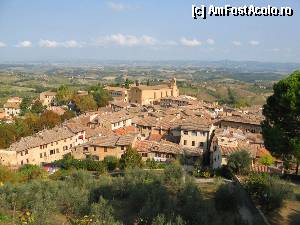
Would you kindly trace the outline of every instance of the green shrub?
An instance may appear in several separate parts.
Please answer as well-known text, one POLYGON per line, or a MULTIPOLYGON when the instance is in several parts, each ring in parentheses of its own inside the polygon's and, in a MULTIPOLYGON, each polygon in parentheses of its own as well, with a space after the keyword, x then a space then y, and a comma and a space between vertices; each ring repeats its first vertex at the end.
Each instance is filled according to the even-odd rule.
POLYGON ((25 164, 27 165, 22 166, 18 171, 18 173, 17 173, 21 181, 27 181, 39 178, 45 178, 47 176, 47 172, 41 167, 36 165, 25 164))
POLYGON ((229 155, 228 158, 227 166, 233 173, 238 174, 246 174, 250 171, 251 161, 251 157, 250 153, 246 150, 240 150, 242 151, 235 152, 229 155))
POLYGON ((274 160, 272 156, 268 154, 267 154, 263 156, 259 159, 259 163, 263 165, 270 166, 274 164, 274 160))
POLYGON ((119 165, 119 160, 114 156, 107 156, 104 158, 104 162, 108 171, 112 171, 116 169, 119 165))
POLYGON ((142 156, 134 149, 130 147, 126 150, 125 154, 123 154, 120 160, 120 167, 123 169, 142 168, 143 166, 142 156))
POLYGON ((292 187, 286 182, 277 177, 271 176, 267 174, 253 174, 246 180, 245 186, 247 190, 253 197, 262 207, 265 211, 269 212, 282 207, 284 201, 292 192, 292 187))
POLYGON ((226 211, 237 211, 239 204, 241 200, 240 190, 235 185, 231 184, 222 184, 218 189, 215 194, 215 206, 217 210, 226 211))

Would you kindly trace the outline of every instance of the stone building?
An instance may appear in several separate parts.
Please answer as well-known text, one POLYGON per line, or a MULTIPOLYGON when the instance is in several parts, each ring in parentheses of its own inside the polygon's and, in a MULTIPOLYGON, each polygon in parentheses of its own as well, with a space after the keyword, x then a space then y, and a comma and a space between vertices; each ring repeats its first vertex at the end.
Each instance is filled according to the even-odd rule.
POLYGON ((106 90, 107 90, 110 95, 114 100, 115 101, 129 102, 128 101, 128 89, 120 87, 111 87, 109 86, 104 88, 106 90))
POLYGON ((92 158, 96 160, 104 160, 105 157, 109 156, 113 156, 117 158, 121 158, 121 157, 125 152, 128 148, 130 146, 134 144, 136 140, 136 135, 132 134, 127 134, 129 135, 115 135, 98 137, 92 140, 88 143, 84 145, 73 148, 72 152, 72 156, 76 159, 81 159, 92 158))
POLYGON ((44 106, 48 106, 46 107, 53 105, 56 97, 56 92, 53 92, 48 91, 40 93, 40 101, 43 105, 44 106))
POLYGON ((16 97, 10 97, 4 105, 4 109, 5 111, 6 117, 11 116, 17 116, 19 115, 21 110, 20 109, 20 105, 22 101, 22 98, 16 97))
POLYGON ((26 137, 22 138, 18 141, 12 144, 9 148, 0 150, 0 164, 13 167, 19 167, 26 164, 41 165, 45 163, 50 163, 56 160, 62 159, 64 155, 65 155, 71 152, 71 148, 81 143, 85 143, 85 131, 81 130, 77 130, 73 132, 67 127, 56 127, 50 130, 44 130, 37 133, 31 136, 26 137))
POLYGON ((141 105, 145 105, 154 104, 158 103, 162 98, 170 96, 176 97, 179 95, 179 91, 177 87, 176 80, 176 78, 173 78, 169 84, 164 84, 153 86, 141 85, 137 84, 137 86, 131 88, 129 94, 129 103, 136 103, 141 105))

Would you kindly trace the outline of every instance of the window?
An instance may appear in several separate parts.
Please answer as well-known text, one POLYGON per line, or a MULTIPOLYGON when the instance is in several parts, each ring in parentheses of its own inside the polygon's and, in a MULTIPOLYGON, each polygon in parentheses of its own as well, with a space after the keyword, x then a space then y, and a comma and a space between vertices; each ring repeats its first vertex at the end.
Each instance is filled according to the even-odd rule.
POLYGON ((148 153, 142 153, 142 157, 148 157, 148 153))
POLYGON ((197 136, 197 131, 192 131, 192 136, 197 136))
POLYGON ((21 151, 21 156, 23 156, 23 151, 21 151))
POLYGON ((55 154, 55 150, 50 150, 50 155, 51 155, 55 154))
POLYGON ((29 163, 29 159, 26 159, 26 162, 29 163))
POLYGON ((72 144, 70 144, 70 148, 72 148, 72 144))
POLYGON ((64 139, 64 142, 66 142, 66 139, 64 139))
POLYGON ((104 152, 107 152, 107 147, 104 147, 104 152))
POLYGON ((96 151, 96 147, 94 147, 94 151, 96 151))
POLYGON ((42 145, 40 145, 40 149, 42 149, 42 145))
POLYGON ((184 140, 184 145, 187 145, 187 140, 184 140))
POLYGON ((68 146, 63 146, 63 150, 68 150, 68 146))
POLYGON ((125 146, 121 146, 121 150, 124 150, 125 148, 125 146))
POLYGON ((56 152, 57 153, 59 153, 59 149, 57 147, 56 152))
POLYGON ((51 142, 51 146, 53 146, 53 142, 51 142))
POLYGON ((43 153, 40 153, 40 158, 44 157, 43 156, 43 153))
POLYGON ((48 156, 47 155, 45 151, 44 153, 44 157, 48 156))
POLYGON ((57 140, 56 142, 56 146, 58 144, 57 140))
POLYGON ((21 165, 23 165, 23 160, 21 160, 21 165))
POLYGON ((88 147, 83 147, 83 151, 88 151, 88 147))
POLYGON ((28 150, 25 150, 25 155, 29 154, 28 153, 28 150))
POLYGON ((203 144, 205 143, 201 142, 199 143, 200 147, 203 147, 205 145, 203 144))
POLYGON ((183 131, 184 135, 188 135, 188 131, 183 131))
POLYGON ((192 141, 192 146, 195 146, 195 141, 192 141))

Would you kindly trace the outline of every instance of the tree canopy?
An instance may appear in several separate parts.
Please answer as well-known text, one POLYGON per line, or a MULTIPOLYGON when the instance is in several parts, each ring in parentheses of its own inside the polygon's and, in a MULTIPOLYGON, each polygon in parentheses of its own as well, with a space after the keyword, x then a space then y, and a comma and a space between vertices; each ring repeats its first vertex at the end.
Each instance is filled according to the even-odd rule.
POLYGON ((267 98, 267 102, 263 108, 263 115, 266 117, 262 124, 263 131, 263 135, 265 143, 266 148, 270 150, 274 154, 282 156, 285 158, 292 156, 297 159, 297 168, 298 168, 300 157, 300 71, 296 71, 286 78, 273 85, 274 94, 267 98))
POLYGON ((89 91, 92 95, 98 107, 102 107, 108 105, 109 101, 113 100, 112 99, 112 98, 108 92, 101 86, 99 85, 95 85, 90 88, 89 91))
POLYGON ((242 151, 235 152, 229 155, 227 164, 228 166, 232 171, 233 172, 237 174, 245 174, 248 172, 249 172, 251 164, 251 158, 250 153, 246 150, 240 150, 242 151))

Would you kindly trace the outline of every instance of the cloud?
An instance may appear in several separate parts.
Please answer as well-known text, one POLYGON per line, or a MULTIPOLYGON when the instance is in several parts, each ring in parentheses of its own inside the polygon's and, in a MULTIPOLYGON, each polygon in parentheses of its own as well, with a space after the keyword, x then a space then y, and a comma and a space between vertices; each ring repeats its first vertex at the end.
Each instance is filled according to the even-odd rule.
POLYGON ((74 40, 70 40, 62 42, 58 42, 53 40, 43 40, 43 39, 39 41, 39 46, 43 48, 55 48, 59 47, 70 48, 79 48, 83 46, 83 43, 80 43, 74 40))
POLYGON ((15 46, 17 47, 24 48, 28 48, 32 47, 32 43, 29 41, 25 40, 25 41, 20 42, 15 46))
POLYGON ((79 48, 83 46, 83 43, 80 43, 74 40, 69 40, 64 42, 63 41, 62 45, 67 48, 79 48))
POLYGON ((121 3, 109 2, 107 4, 110 9, 117 12, 126 10, 127 9, 129 8, 125 5, 121 3))
POLYGON ((196 39, 188 39, 184 37, 183 36, 180 41, 183 46, 190 47, 194 47, 202 45, 202 42, 196 39))
POLYGON ((0 42, 0 49, 2 47, 6 47, 6 44, 4 42, 0 42))
POLYGON ((232 44, 236 46, 241 46, 243 44, 239 41, 233 41, 232 44))
POLYGON ((157 41, 156 40, 156 39, 150 36, 146 35, 139 36, 131 35, 126 35, 122 34, 118 33, 120 34, 115 34, 103 37, 98 38, 96 42, 96 45, 100 46, 104 46, 108 45, 113 44, 121 46, 128 46, 147 45, 155 45, 157 41))
POLYGON ((49 48, 55 48, 59 46, 59 43, 55 41, 45 40, 41 40, 39 41, 39 45, 40 47, 49 48))
POLYGON ((250 45, 255 46, 259 45, 260 43, 260 42, 255 40, 251 40, 249 43, 250 45))
POLYGON ((278 48, 274 48, 270 50, 273 52, 279 52, 281 50, 278 48))
POLYGON ((207 43, 210 45, 214 45, 215 43, 216 42, 212 39, 211 38, 207 39, 207 43))

